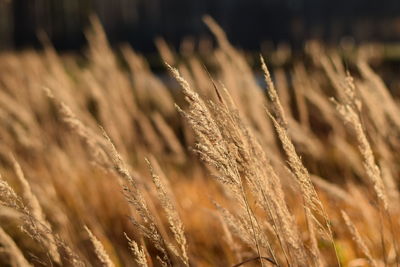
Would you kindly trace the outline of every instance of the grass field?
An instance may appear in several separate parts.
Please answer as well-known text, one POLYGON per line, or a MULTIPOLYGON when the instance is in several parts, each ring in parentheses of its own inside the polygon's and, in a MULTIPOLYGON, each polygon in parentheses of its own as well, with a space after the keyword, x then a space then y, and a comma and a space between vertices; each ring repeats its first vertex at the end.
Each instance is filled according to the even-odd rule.
POLYGON ((250 61, 243 52, 233 47, 220 27, 208 16, 204 20, 216 38, 216 47, 186 43, 178 53, 160 39, 156 43, 169 78, 163 79, 152 71, 145 58, 126 45, 112 50, 99 23, 94 17, 87 33, 88 45, 83 56, 58 54, 43 35, 43 51, 28 50, 0 54, 0 266, 363 266, 399 266, 400 211, 399 207, 400 113, 399 101, 372 68, 370 63, 379 58, 378 50, 367 46, 358 47, 345 62, 338 50, 328 49, 316 42, 308 42, 302 57, 293 58, 287 47, 279 47, 269 58, 250 61), (265 79, 260 82, 260 72, 265 79))

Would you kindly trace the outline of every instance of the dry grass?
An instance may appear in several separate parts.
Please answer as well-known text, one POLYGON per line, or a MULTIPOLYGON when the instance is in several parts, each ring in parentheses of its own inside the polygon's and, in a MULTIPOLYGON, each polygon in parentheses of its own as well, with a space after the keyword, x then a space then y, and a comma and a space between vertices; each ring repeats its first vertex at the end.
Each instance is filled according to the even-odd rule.
POLYGON ((399 102, 372 69, 367 51, 362 48, 350 63, 353 78, 348 72, 337 52, 328 50, 316 43, 308 44, 302 61, 294 58, 289 63, 285 61, 290 55, 287 47, 280 47, 271 56, 270 72, 263 58, 254 63, 230 44, 224 32, 209 16, 204 21, 216 37, 217 48, 193 50, 194 44, 186 43, 179 55, 160 39, 155 42, 172 80, 162 79, 152 71, 144 58, 125 44, 117 54, 111 48, 97 19, 92 17, 92 28, 86 32, 89 45, 84 57, 58 54, 43 37, 44 50, 0 53, 0 174, 0 266, 333 266, 397 266, 399 261, 399 179, 400 141, 399 102), (258 82, 263 74, 266 82, 258 82))

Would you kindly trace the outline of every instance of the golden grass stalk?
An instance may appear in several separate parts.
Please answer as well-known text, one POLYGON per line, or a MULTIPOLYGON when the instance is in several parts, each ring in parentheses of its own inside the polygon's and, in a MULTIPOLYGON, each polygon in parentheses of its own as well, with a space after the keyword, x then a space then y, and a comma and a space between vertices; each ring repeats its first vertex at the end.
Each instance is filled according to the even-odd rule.
POLYGON ((125 234, 126 239, 127 237, 129 247, 131 251, 135 257, 135 260, 139 267, 147 267, 148 265, 147 259, 145 251, 145 247, 142 245, 140 248, 139 245, 135 241, 131 239, 125 234))
MULTIPOLYGON (((11 186, 0 176, 0 205, 11 208, 18 211, 22 214, 22 222, 23 220, 22 230, 29 235, 32 239, 36 241, 41 245, 43 250, 44 250, 51 255, 49 249, 53 249, 53 244, 49 245, 48 235, 52 235, 51 230, 47 228, 46 224, 44 224, 32 215, 31 211, 25 206, 22 200, 15 192, 11 186)), ((74 253, 66 243, 62 239, 57 236, 53 236, 54 241, 57 249, 64 252, 64 256, 61 260, 64 262, 67 262, 73 266, 84 266, 78 255, 74 253)))
POLYGON ((281 104, 279 98, 270 76, 268 69, 262 56, 260 58, 266 82, 268 86, 268 94, 272 103, 272 107, 274 111, 274 117, 267 111, 274 125, 283 148, 288 159, 289 166, 301 188, 303 196, 307 205, 310 209, 326 218, 326 213, 313 185, 311 179, 310 175, 307 169, 303 164, 300 157, 297 153, 295 148, 288 134, 287 128, 288 122, 281 104))
POLYGON ((164 62, 166 62, 170 64, 175 64, 176 62, 174 53, 168 45, 164 39, 160 38, 156 38, 155 41, 156 46, 164 62))
POLYGON ((365 255, 372 266, 377 267, 378 265, 375 259, 373 258, 371 253, 369 249, 362 238, 359 232, 345 211, 342 210, 341 212, 344 220, 353 238, 353 239, 364 255, 365 255))
POLYGON ((297 153, 293 144, 288 136, 286 131, 270 113, 271 120, 272 120, 282 144, 284 150, 288 158, 288 162, 291 170, 295 176, 296 180, 299 184, 302 191, 302 195, 304 198, 307 206, 308 206, 315 212, 325 217, 323 206, 311 181, 311 179, 307 169, 304 166, 300 158, 297 153))
POLYGON ((94 248, 95 252, 95 253, 102 265, 102 266, 109 267, 113 267, 115 266, 113 262, 111 260, 109 256, 104 248, 102 244, 93 234, 87 226, 84 226, 84 228, 88 234, 91 242, 94 248))
POLYGON ((203 18, 204 23, 205 23, 212 32, 217 39, 219 44, 223 49, 227 50, 228 53, 234 53, 235 50, 234 49, 229 42, 227 37, 224 31, 223 30, 211 16, 207 15, 206 14, 203 18))
POLYGON ((380 170, 376 163, 375 158, 365 132, 357 109, 358 107, 353 96, 354 96, 355 87, 352 79, 349 75, 346 80, 346 88, 345 92, 347 96, 348 102, 340 103, 336 103, 337 110, 341 114, 344 121, 351 125, 355 132, 358 143, 358 147, 361 154, 363 158, 363 164, 367 175, 369 179, 373 186, 375 192, 377 196, 385 210, 388 210, 388 200, 385 187, 382 179, 380 170))
POLYGON ((140 223, 132 217, 131 220, 134 225, 146 236, 163 255, 163 260, 168 263, 168 267, 172 265, 171 260, 169 256, 166 244, 158 229, 148 208, 145 200, 139 188, 137 180, 130 172, 126 163, 116 149, 110 138, 106 133, 103 128, 101 128, 104 140, 101 139, 82 123, 74 114, 66 104, 56 101, 48 89, 48 96, 57 104, 63 119, 79 137, 83 139, 93 156, 93 160, 100 166, 110 170, 114 170, 115 172, 121 180, 120 181, 124 191, 124 195, 127 200, 135 209, 143 220, 144 224, 140 223))
POLYGON ((166 215, 171 230, 174 236, 175 240, 179 246, 179 252, 177 256, 181 259, 186 266, 189 266, 189 260, 187 252, 187 243, 184 230, 184 226, 180 218, 175 206, 171 200, 171 193, 166 192, 168 191, 171 192, 170 187, 165 178, 163 179, 157 174, 155 172, 153 168, 151 163, 146 159, 148 165, 150 170, 154 185, 155 185, 159 199, 166 215))
POLYGON ((281 183, 279 178, 253 133, 242 121, 238 111, 231 99, 228 92, 224 88, 224 92, 228 103, 225 103, 223 99, 221 107, 210 102, 210 108, 224 139, 231 141, 234 146, 239 150, 234 154, 239 171, 246 181, 252 193, 266 213, 271 221, 271 228, 275 235, 281 249, 285 256, 285 260, 289 263, 289 254, 293 254, 292 260, 305 263, 306 259, 302 243, 290 212, 288 211, 281 183))
POLYGON ((329 218, 312 182, 311 177, 306 167, 304 166, 300 157, 297 153, 295 148, 289 136, 287 128, 288 124, 283 108, 280 102, 279 97, 274 86, 267 67, 264 60, 261 55, 260 59, 266 82, 268 86, 268 93, 270 100, 272 103, 272 108, 274 112, 274 116, 270 114, 268 110, 266 110, 274 125, 284 151, 288 160, 290 171, 294 176, 301 190, 301 194, 306 208, 322 217, 324 221, 324 225, 318 221, 313 213, 310 213, 311 220, 307 220, 311 223, 316 223, 318 228, 324 232, 327 234, 334 248, 338 263, 340 266, 340 261, 338 255, 329 218), (323 225, 326 227, 326 232, 324 230, 323 225))
POLYGON ((26 259, 21 251, 10 236, 6 233, 2 227, 0 227, 0 244, 1 248, 0 250, 0 254, 7 255, 9 262, 10 266, 21 267, 28 267, 32 266, 26 259))
POLYGON ((107 155, 102 147, 103 144, 96 134, 89 128, 84 125, 76 116, 69 107, 69 106, 55 98, 51 90, 47 88, 43 88, 45 92, 49 98, 57 107, 61 115, 63 120, 66 124, 85 144, 89 151, 89 153, 94 161, 103 167, 107 166, 109 161, 107 155))
POLYGON ((48 250, 48 252, 52 258, 54 262, 59 263, 61 262, 60 255, 57 249, 55 239, 52 233, 52 229, 50 223, 46 219, 44 213, 40 204, 37 198, 33 193, 30 185, 26 179, 21 167, 12 154, 11 159, 13 163, 14 170, 16 174, 19 183, 20 183, 22 190, 22 194, 23 198, 29 207, 31 213, 34 218, 37 222, 40 227, 44 227, 43 231, 44 233, 44 242, 48 250))
MULTIPOLYGON (((261 258, 261 253, 259 244, 261 235, 257 221, 248 203, 247 198, 235 159, 235 147, 229 145, 224 139, 218 126, 207 106, 197 93, 192 90, 186 80, 182 77, 178 71, 167 64, 167 66, 174 77, 181 84, 186 101, 189 105, 188 112, 183 112, 178 108, 187 119, 191 125, 195 133, 198 140, 196 147, 196 152, 198 152, 202 160, 215 167, 221 175, 216 178, 230 190, 242 209, 246 211, 248 217, 249 227, 248 231, 250 231, 258 254, 261 258)), ((269 245, 271 255, 275 255, 269 245)))
POLYGON ((272 107, 274 111, 274 114, 277 119, 282 127, 287 128, 288 126, 288 122, 277 92, 271 78, 270 74, 263 57, 260 54, 261 65, 262 71, 263 69, 264 76, 267 86, 267 91, 269 98, 272 103, 272 107))
POLYGON ((146 202, 139 189, 137 181, 130 173, 128 169, 127 165, 120 155, 117 151, 115 147, 110 138, 102 128, 103 135, 107 142, 110 155, 112 161, 113 167, 116 172, 128 185, 123 187, 125 197, 130 204, 132 204, 144 222, 144 224, 141 224, 132 217, 131 220, 134 225, 144 234, 163 255, 163 260, 168 266, 172 265, 171 259, 168 252, 168 248, 166 242, 159 231, 154 221, 154 219, 147 206, 146 202))

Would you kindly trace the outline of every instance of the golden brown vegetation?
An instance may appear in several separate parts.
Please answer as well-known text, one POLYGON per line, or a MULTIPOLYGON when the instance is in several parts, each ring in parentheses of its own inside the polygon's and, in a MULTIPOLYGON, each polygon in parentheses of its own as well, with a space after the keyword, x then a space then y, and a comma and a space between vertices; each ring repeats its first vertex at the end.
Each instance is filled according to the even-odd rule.
POLYGON ((270 56, 275 60, 270 73, 264 59, 252 62, 230 44, 221 28, 207 16, 205 22, 216 37, 218 48, 194 51, 193 44, 186 44, 179 55, 158 39, 157 45, 172 79, 153 73, 145 59, 126 45, 113 53, 98 21, 93 19, 91 28, 86 34, 89 44, 85 57, 59 55, 42 37, 45 48, 42 52, 32 50, 0 54, 0 174, 0 265, 5 266, 293 266, 396 266, 399 261, 399 190, 400 109, 397 100, 370 66, 368 50, 360 47, 352 60, 352 74, 348 72, 337 52, 325 50, 316 43, 309 43, 304 57, 284 65, 286 47, 270 56), (261 69, 266 81, 260 83, 261 69))

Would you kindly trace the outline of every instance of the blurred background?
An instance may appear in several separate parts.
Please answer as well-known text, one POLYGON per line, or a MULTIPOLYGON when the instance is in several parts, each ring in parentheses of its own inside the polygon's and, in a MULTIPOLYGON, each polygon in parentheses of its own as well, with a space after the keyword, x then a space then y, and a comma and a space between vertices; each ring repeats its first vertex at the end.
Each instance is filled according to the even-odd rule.
POLYGON ((176 48, 184 38, 191 37, 195 40, 211 36, 200 18, 205 14, 210 14, 223 27, 233 44, 246 50, 259 50, 261 44, 289 43, 292 48, 301 47, 306 39, 319 39, 331 44, 338 44, 342 42, 394 42, 400 40, 400 0, 338 0, 334 1, 326 0, 204 0, 198 1, 176 0, 30 0, 0 0, 0 49, 19 49, 27 47, 38 47, 37 30, 45 30, 57 50, 75 50, 85 46, 84 30, 88 25, 89 14, 97 14, 101 21, 112 44, 128 42, 137 50, 143 53, 151 53, 155 52, 154 37, 161 36, 176 48))

